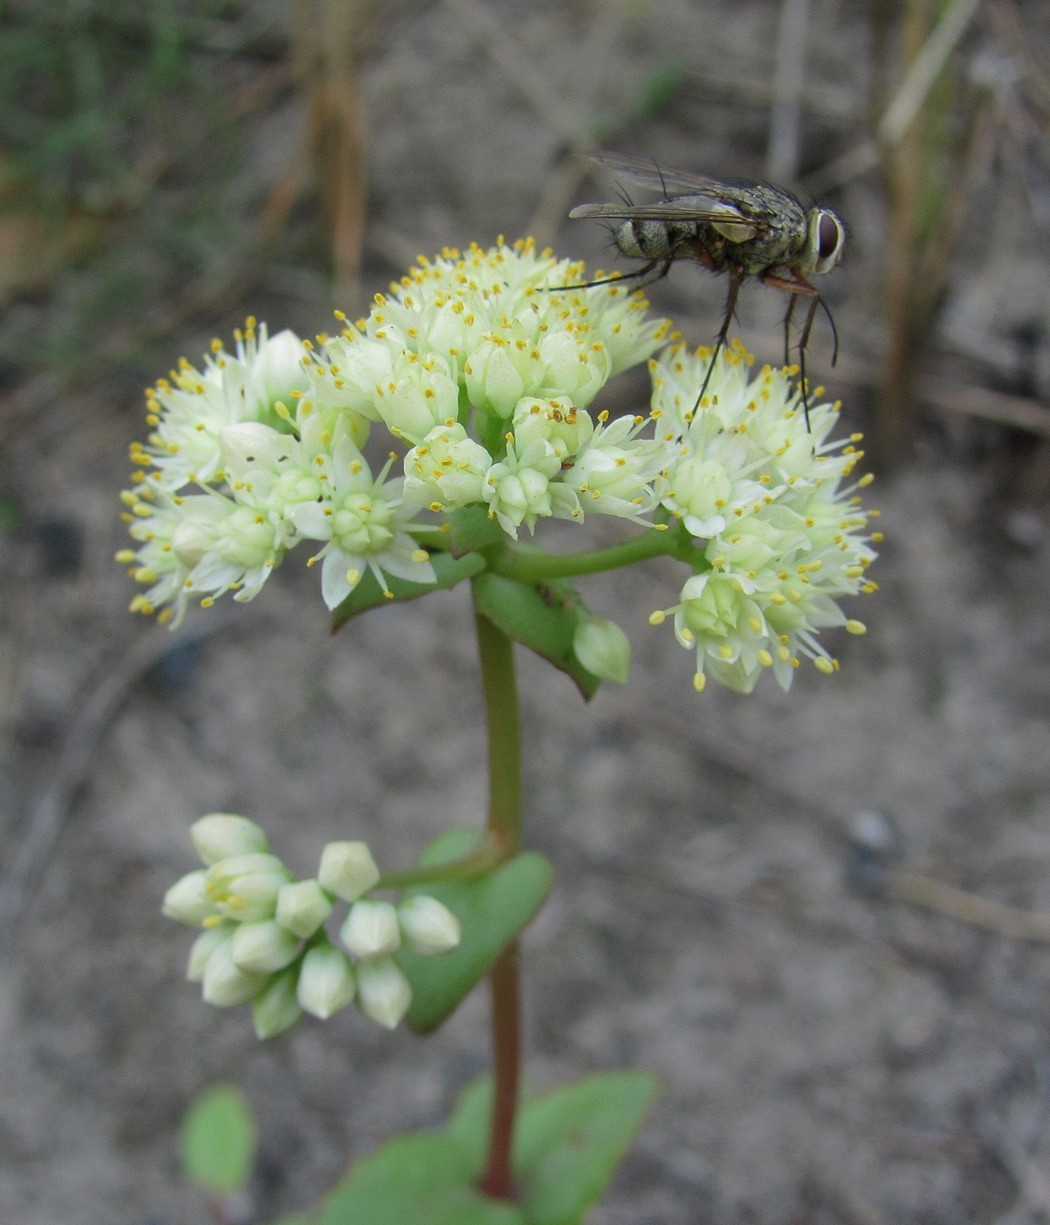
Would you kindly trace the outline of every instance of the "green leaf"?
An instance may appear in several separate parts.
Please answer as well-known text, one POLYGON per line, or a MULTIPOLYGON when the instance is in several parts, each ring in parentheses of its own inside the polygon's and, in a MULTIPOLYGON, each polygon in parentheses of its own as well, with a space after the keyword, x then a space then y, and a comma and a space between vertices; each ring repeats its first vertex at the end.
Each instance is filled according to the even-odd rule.
POLYGON ((529 1225, 576 1225, 590 1206, 598 1200, 660 1091, 659 1082, 651 1074, 635 1071, 622 1071, 597 1075, 529 1103, 522 1112, 515 1142, 515 1168, 522 1187, 524 1216, 529 1225))
POLYGON ((525 1218, 517 1206, 485 1197, 474 1185, 475 1176, 470 1156, 458 1142, 442 1133, 413 1133, 388 1142, 376 1153, 356 1163, 348 1176, 331 1194, 316 1219, 316 1225, 448 1225, 525 1225, 525 1218))
POLYGON ((573 652, 573 640, 578 620, 588 612, 583 600, 567 580, 551 580, 532 585, 487 572, 477 576, 473 584, 476 607, 508 636, 546 659, 572 679, 585 699, 589 700, 599 688, 600 680, 583 667, 573 652))
POLYGON ((388 585, 393 597, 386 596, 372 573, 366 573, 350 595, 332 612, 332 630, 338 629, 350 619, 373 608, 397 602, 415 599, 437 590, 447 590, 481 573, 485 568, 485 560, 476 553, 454 558, 451 554, 438 552, 431 555, 430 560, 437 577, 437 583, 414 583, 388 575, 388 585))
POLYGON ((190 1184, 206 1191, 223 1193, 236 1191, 246 1184, 254 1158, 257 1132, 253 1113, 243 1093, 233 1085, 218 1085, 200 1095, 192 1105, 183 1122, 181 1137, 181 1158, 183 1175, 190 1184))
MULTIPOLYGON (((576 1225, 601 1195, 659 1091, 659 1083, 650 1074, 634 1071, 620 1071, 598 1075, 523 1104, 517 1123, 514 1150, 514 1169, 520 1191, 520 1204, 527 1225, 576 1225)), ((491 1080, 484 1078, 467 1087, 445 1131, 473 1154, 472 1167, 476 1177, 484 1167, 491 1109, 491 1080)))
MULTIPOLYGON (((409 1024, 418 1033, 428 1033, 444 1021, 492 966, 507 945, 528 925, 549 893, 553 873, 550 863, 536 852, 524 852, 479 876, 430 884, 406 891, 406 896, 420 892, 435 897, 457 916, 462 926, 462 943, 450 952, 428 957, 402 951, 398 959, 412 986, 413 996, 408 1015, 409 1024)), ((475 829, 452 829, 429 846, 420 859, 421 867, 446 862, 468 854, 481 837, 475 829)))

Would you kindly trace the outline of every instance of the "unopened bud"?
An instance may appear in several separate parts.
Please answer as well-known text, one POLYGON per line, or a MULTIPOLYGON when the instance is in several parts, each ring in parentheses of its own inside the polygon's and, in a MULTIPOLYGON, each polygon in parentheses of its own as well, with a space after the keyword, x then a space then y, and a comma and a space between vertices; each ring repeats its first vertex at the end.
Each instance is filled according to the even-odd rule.
POLYGON ((358 984, 358 1005, 362 1013, 378 1024, 389 1029, 395 1028, 404 1016, 411 1002, 412 993, 410 984, 395 960, 391 957, 362 961, 356 968, 358 984))
POLYGON ((608 619, 596 616, 592 616, 577 626, 574 634, 573 651, 580 663, 589 671, 601 679, 623 684, 628 680, 631 658, 631 650, 629 640, 619 625, 608 619))
POLYGON ((280 890, 277 897, 275 918, 280 925, 302 939, 306 939, 313 935, 324 922, 332 910, 332 904, 318 881, 309 879, 286 884, 280 890))
POLYGON ((232 938, 232 958, 240 968, 253 973, 270 973, 283 969, 291 963, 298 954, 300 947, 299 938, 272 919, 241 923, 232 938))
POLYGON ((257 1037, 263 1040, 273 1037, 288 1030, 300 1019, 302 1012, 296 996, 296 974, 293 969, 273 976, 264 988, 255 998, 252 1005, 252 1020, 257 1037))
POLYGON ((234 924, 222 924, 203 931, 194 942, 188 960, 186 976, 189 981, 199 982, 203 980, 207 963, 214 951, 221 945, 230 941, 234 930, 234 924))
POLYGON ((367 844, 359 841, 341 841, 327 844, 322 853, 318 875, 318 879, 323 887, 343 900, 353 903, 376 884, 381 876, 367 844))
POLYGON ((204 1001, 219 1007, 230 1007, 246 1002, 254 997, 266 983, 266 976, 250 973, 237 966, 232 957, 231 949, 232 939, 220 944, 213 950, 204 969, 202 989, 204 1001))
POLYGON ((400 903, 396 908, 401 933, 407 945, 412 951, 424 955, 432 955, 447 952, 459 944, 461 937, 461 924, 453 913, 435 898, 425 895, 416 895, 400 903))
POLYGON ((362 900, 352 906, 340 931, 340 939, 346 948, 357 958, 381 957, 394 953, 400 946, 400 934, 396 910, 390 902, 362 900))
POLYGON ((354 996, 356 987, 353 966, 344 952, 329 946, 311 948, 304 956, 298 979, 297 994, 298 1002, 305 1011, 321 1019, 327 1019, 350 1003, 354 996))
POLYGON ((263 830, 248 818, 232 814, 214 813, 197 820, 190 828, 191 839, 204 864, 211 865, 224 858, 255 852, 265 852, 267 848, 267 839, 263 830))

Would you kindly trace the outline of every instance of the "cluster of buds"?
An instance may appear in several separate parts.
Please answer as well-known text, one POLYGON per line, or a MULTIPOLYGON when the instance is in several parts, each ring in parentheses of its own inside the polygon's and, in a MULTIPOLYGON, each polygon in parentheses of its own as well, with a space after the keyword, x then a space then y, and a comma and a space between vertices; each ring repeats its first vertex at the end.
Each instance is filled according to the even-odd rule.
POLYGON ((316 878, 297 879, 269 849, 265 834, 256 823, 238 815, 217 813, 203 817, 191 827, 191 837, 205 867, 186 874, 166 893, 163 909, 168 917, 202 930, 191 950, 187 978, 201 983, 204 1000, 221 1008, 251 1002, 254 1027, 260 1039, 274 1036, 292 1027, 305 1012, 325 1020, 354 1001, 363 1015, 387 1028, 397 1027, 411 1003, 411 986, 398 962, 399 949, 430 955, 449 951, 460 942, 460 924, 454 915, 434 898, 419 893, 396 903, 367 896, 380 881, 380 873, 366 844, 355 841, 333 842, 324 848, 316 878), (325 929, 338 901, 350 905, 333 941, 325 929))

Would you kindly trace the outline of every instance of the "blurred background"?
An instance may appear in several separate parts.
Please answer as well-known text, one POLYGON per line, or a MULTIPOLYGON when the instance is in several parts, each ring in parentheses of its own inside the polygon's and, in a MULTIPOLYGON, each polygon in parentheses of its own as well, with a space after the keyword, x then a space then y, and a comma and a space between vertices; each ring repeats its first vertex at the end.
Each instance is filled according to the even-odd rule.
MULTIPOLYGON (((474 997, 433 1040, 383 1035, 351 1014, 260 1046, 244 1012, 208 1009, 182 975, 190 938, 158 914, 164 889, 193 863, 186 826, 207 810, 241 811, 265 825, 279 854, 307 874, 326 839, 363 836, 393 868, 449 824, 482 820, 484 756, 468 600, 459 590, 363 619, 331 638, 315 575, 293 555, 255 603, 194 613, 176 635, 130 617, 117 492, 128 482, 127 444, 143 435, 142 390, 184 355, 192 361, 251 314, 306 336, 330 329, 333 307, 357 316, 420 253, 529 234, 565 255, 627 270, 598 223, 566 220, 573 204, 615 198, 580 154, 602 147, 713 175, 768 178, 837 209, 850 227, 844 263, 820 284, 840 338, 818 317, 807 358, 810 375, 844 402, 843 429, 864 432, 887 539, 874 573, 883 590, 856 609, 870 633, 832 644, 843 669, 834 679, 803 671, 792 693, 693 693, 685 655, 647 616, 674 599, 676 573, 660 566, 587 586, 593 608, 624 623, 636 648, 632 682, 583 706, 565 678, 522 656, 532 842, 555 863, 556 892, 526 941, 528 1068, 538 1091, 596 1069, 642 1065, 668 1086, 595 1223, 1034 1225, 1050 1220, 1050 672, 1046 609, 1050 603, 1050 8, 1039 0, 582 0, 578 2, 307 0, 14 0, 0 9, 0 1069, 0 1219, 25 1225, 81 1220, 158 1225, 203 1219, 199 1201, 178 1180, 176 1127, 194 1095, 221 1078, 241 1083, 263 1120, 252 1220, 302 1207, 388 1134, 441 1123, 460 1088, 485 1068, 486 1000, 474 997)), ((647 293, 694 344, 710 341, 720 324, 724 284, 683 265, 647 293)), ((747 285, 738 330, 759 360, 780 360, 783 295, 747 285)), ((646 386, 626 375, 609 402, 636 409, 646 386)))

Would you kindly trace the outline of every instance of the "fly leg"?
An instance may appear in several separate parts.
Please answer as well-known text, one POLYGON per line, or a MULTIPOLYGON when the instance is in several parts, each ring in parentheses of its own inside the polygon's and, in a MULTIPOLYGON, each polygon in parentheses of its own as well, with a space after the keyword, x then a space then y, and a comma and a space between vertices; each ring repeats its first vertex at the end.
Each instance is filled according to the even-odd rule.
POLYGON ((784 343, 784 366, 790 365, 790 326, 797 298, 796 294, 789 295, 789 303, 783 321, 784 343))
POLYGON ((716 362, 721 351, 727 342, 728 334, 735 312, 740 286, 745 274, 737 268, 729 268, 729 285, 722 324, 717 335, 714 350, 692 412, 696 413, 706 392, 716 362))
POLYGON ((800 335, 799 346, 799 385, 807 433, 810 429, 807 381, 805 371, 805 354, 816 311, 821 302, 818 290, 799 274, 794 273, 791 278, 768 273, 761 277, 763 283, 791 294, 784 320, 785 363, 789 360, 790 346, 790 326, 797 296, 804 296, 811 300, 800 335))
MULTIPOLYGON (((811 330, 817 309, 821 302, 820 296, 816 296, 811 299, 799 340, 799 362, 800 382, 805 420, 808 433, 810 428, 808 404, 808 385, 805 370, 805 355, 811 330)), ((795 298, 791 300, 793 305, 795 298)))
POLYGON ((640 289, 661 279, 667 275, 672 263, 672 259, 653 259, 637 270, 589 282, 562 286, 544 287, 549 292, 563 292, 569 290, 586 289, 609 284, 614 284, 626 281, 637 281, 633 288, 640 289))

